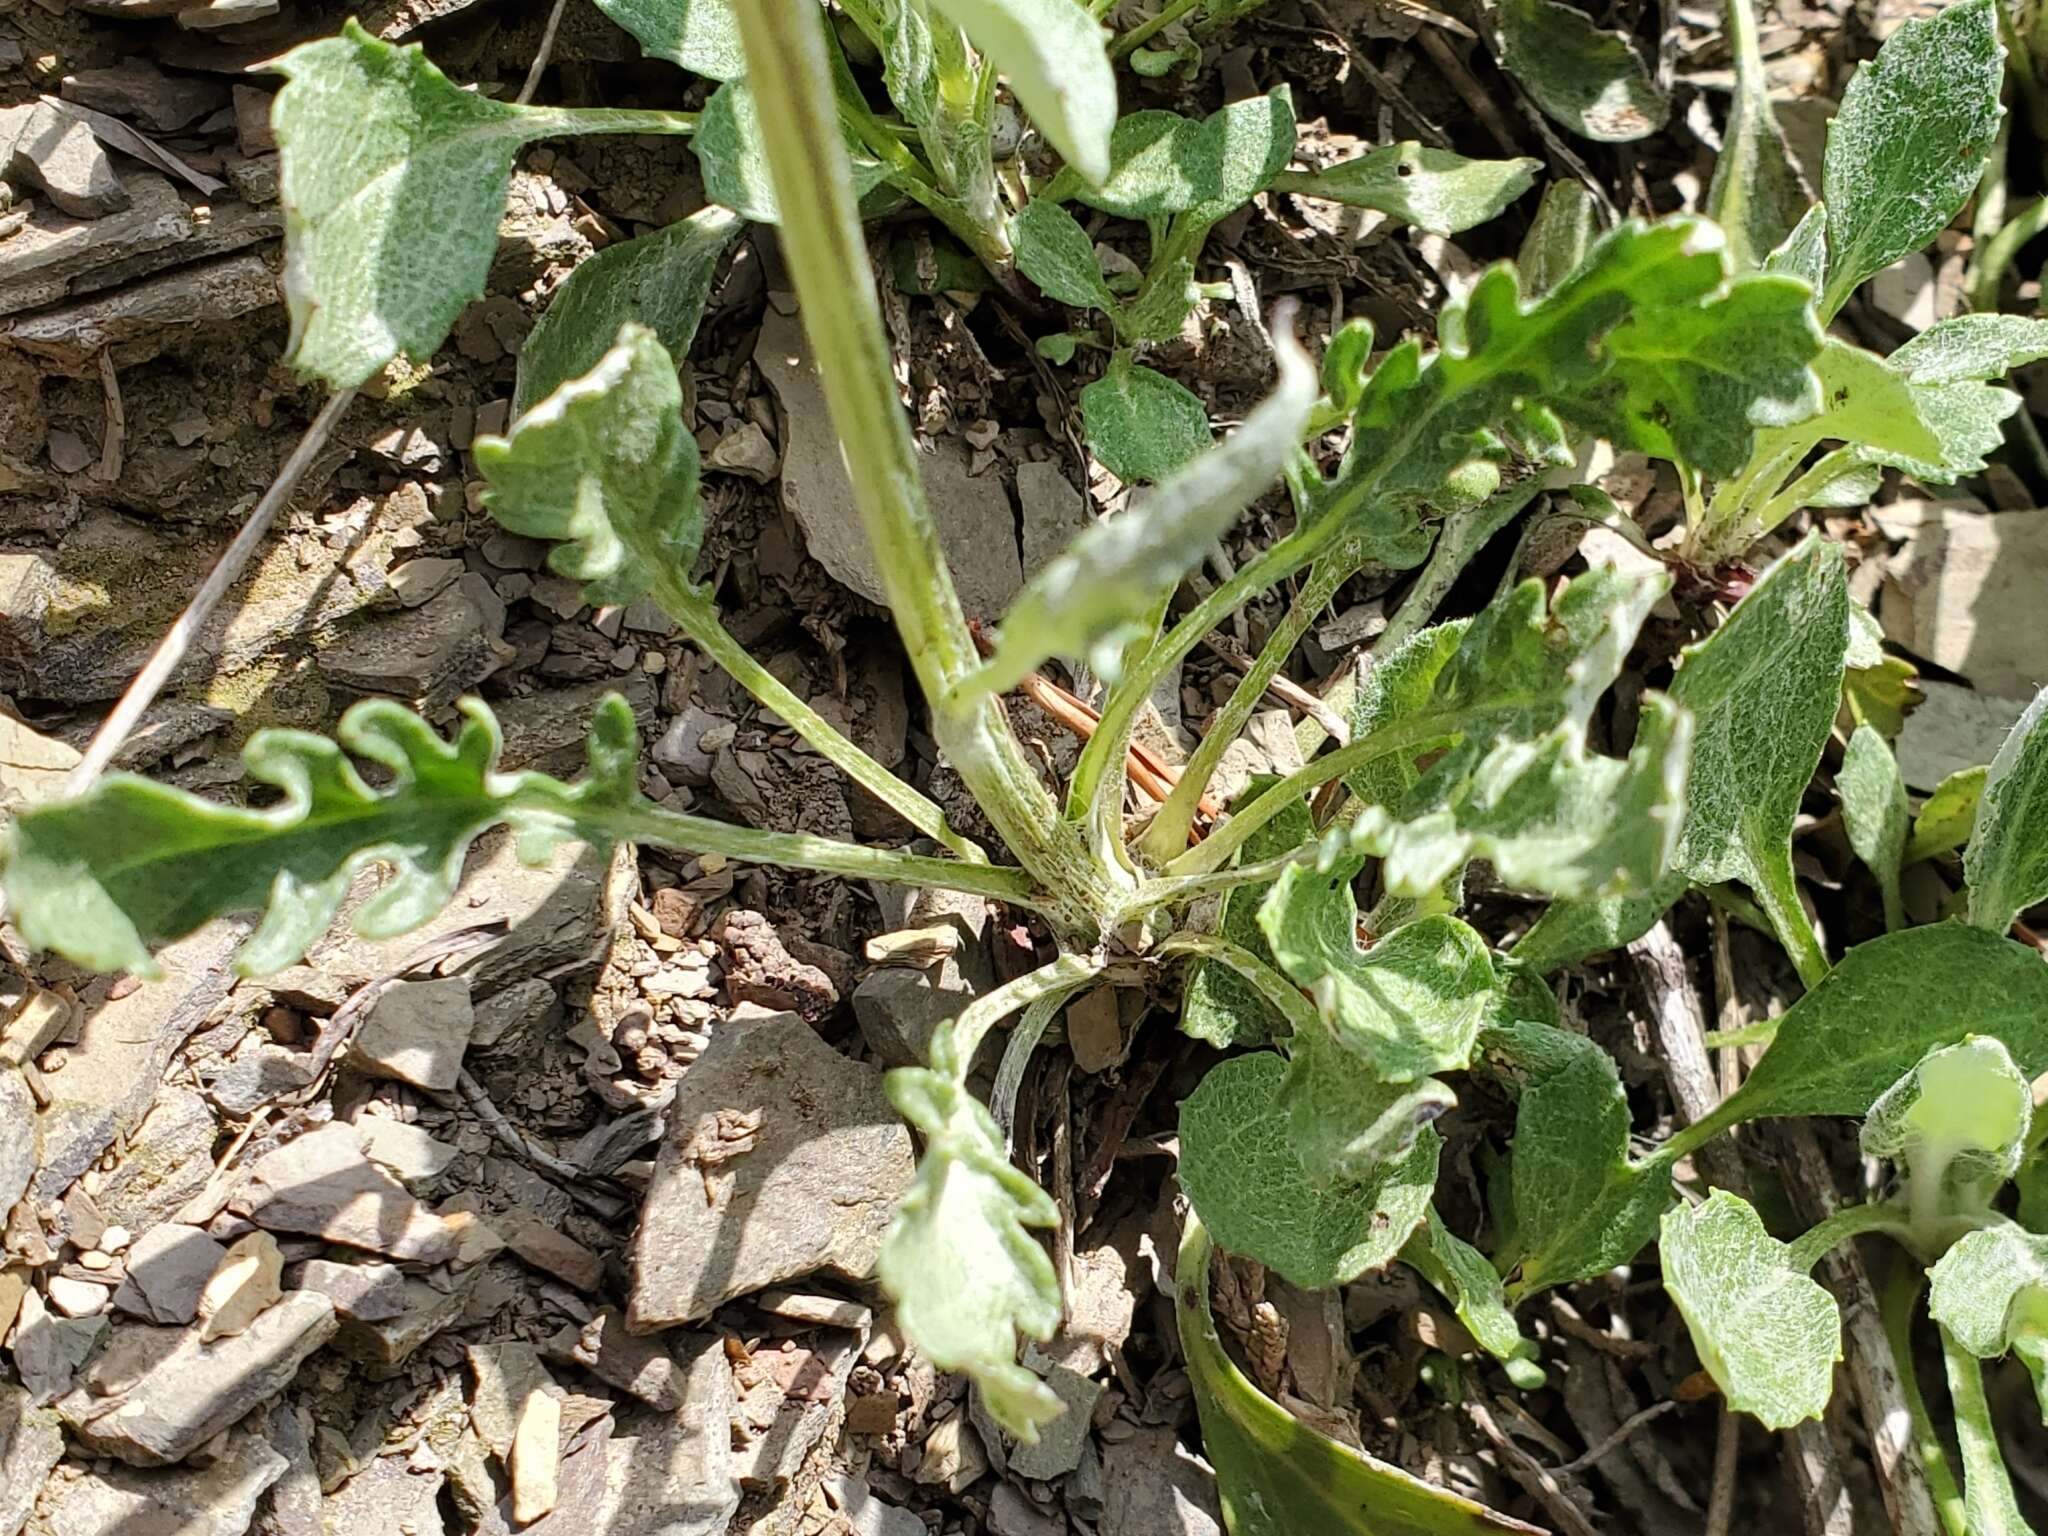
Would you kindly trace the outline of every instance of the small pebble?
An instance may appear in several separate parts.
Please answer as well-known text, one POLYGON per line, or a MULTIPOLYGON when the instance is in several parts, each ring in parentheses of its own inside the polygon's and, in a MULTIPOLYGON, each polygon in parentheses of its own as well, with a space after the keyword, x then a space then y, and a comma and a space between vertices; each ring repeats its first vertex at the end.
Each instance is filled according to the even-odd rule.
POLYGON ((130 1245, 133 1236, 124 1226, 114 1225, 106 1228, 102 1234, 98 1247, 102 1252, 110 1254, 120 1253, 130 1245))
POLYGON ((111 1269, 113 1261, 108 1254, 97 1249, 81 1252, 78 1262, 87 1270, 102 1271, 111 1269))

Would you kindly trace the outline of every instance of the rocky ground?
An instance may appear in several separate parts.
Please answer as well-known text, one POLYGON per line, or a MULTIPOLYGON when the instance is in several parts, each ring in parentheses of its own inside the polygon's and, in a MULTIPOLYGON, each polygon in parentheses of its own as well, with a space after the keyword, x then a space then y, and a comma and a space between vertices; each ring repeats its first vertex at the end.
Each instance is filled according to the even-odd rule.
MULTIPOLYGON (((0 1536, 338 1536, 525 1531, 541 1536, 1211 1535, 1221 1527, 1171 1324, 1173 1108, 1209 1059, 1173 1032, 1173 1001, 1099 992, 1076 1004, 1024 1088, 1019 1151, 1061 1199, 1068 1325, 1029 1361, 1074 1408, 1037 1447, 1008 1443, 965 1390, 908 1348, 868 1276, 915 1149, 879 1087, 967 998, 1033 963, 1038 936, 982 903, 657 853, 566 851, 536 870, 487 840, 455 905, 406 939, 373 945, 338 927, 301 966, 258 983, 233 979, 227 925, 174 946, 161 981, 95 978, 46 961, 0 967, 0 1536)), ((241 71, 341 19, 300 0, 0 0, 0 365, 0 807, 49 793, 268 482, 320 401, 284 371, 271 77, 241 71)), ((119 761, 192 789, 236 783, 239 744, 260 725, 326 726, 355 697, 393 695, 447 718, 459 694, 483 693, 505 724, 508 765, 574 771, 594 701, 619 690, 642 722, 651 795, 766 827, 886 840, 904 830, 711 668, 647 605, 600 611, 479 511, 470 444, 506 423, 517 347, 560 279, 598 248, 691 212, 703 194, 683 141, 598 140, 532 149, 520 162, 490 287, 431 365, 387 371, 350 409, 280 525, 119 761)), ((1252 1273, 1217 1303, 1259 1383, 1328 1431, 1546 1525, 1559 1505, 1627 1530, 1697 1529, 1719 1418, 1712 1404, 1668 1405, 1691 1367, 1678 1321, 1622 1276, 1554 1298, 1534 1321, 1569 1385, 1523 1399, 1498 1382, 1454 1320, 1400 1271, 1315 1297, 1252 1273)), ((933 752, 866 569, 772 236, 753 234, 722 276, 683 382, 707 465, 707 572, 733 630, 786 682, 972 827, 974 812, 933 752)), ((1014 316, 942 297, 890 304, 934 502, 971 612, 991 617, 1073 530, 1126 494, 1080 450, 1068 374, 1037 360, 1014 316)), ((1995 522, 1909 501, 1838 521, 1892 637, 1939 667, 1899 749, 1915 789, 1988 756, 2028 689, 2048 516, 2008 473, 1995 522)), ((1532 118, 1475 111, 1472 78, 1403 7, 1281 0, 1189 90, 1203 105, 1291 79, 1330 148, 1422 132, 1475 152, 1570 153, 1532 118)), ((1365 312, 1390 335, 1423 322, 1449 279, 1518 239, 1520 224, 1454 244, 1279 197, 1230 221, 1219 246, 1265 297, 1300 295, 1306 331, 1365 312)), ((421 39, 454 77, 518 83, 546 9, 507 0, 373 0, 362 20, 388 39, 421 39)), ((676 105, 676 80, 580 0, 571 0, 544 99, 676 105)), ((1622 1061, 1650 1116, 1667 1111, 1639 961, 1585 975, 1569 1004, 1622 1061)), ((1266 381, 1263 333, 1225 304, 1160 358, 1228 420, 1266 381)), ((1252 608, 1159 697, 1149 743, 1178 757, 1278 610, 1252 608)), ((1844 57, 1844 17, 1792 5, 1765 38, 1777 72, 1821 103, 1844 57)), ((1347 587, 1294 671, 1311 688, 1384 627, 1388 577, 1347 587)), ((1878 340, 1956 307, 1952 249, 1850 316, 1878 340)), ((1696 193, 1707 142, 1677 131, 1616 195, 1665 209, 1696 193)), ((1787 1460, 1807 1479, 1847 1476, 1852 1510, 1881 1507, 1841 1414, 1787 1460)), ((1770 1007, 1776 959, 1734 935, 1725 1007, 1770 1007)), ((1292 715, 1276 706, 1230 755, 1234 776, 1290 764, 1292 715)), ((1676 486, 1622 463, 1605 483, 1650 525, 1676 508, 1676 486)), ((1726 57, 1700 18, 1676 66, 1708 100, 1726 57)), ((1785 1508, 1776 1451, 1752 1431, 1750 1514, 1785 1508)), ((1023 728, 1055 773, 1072 762, 1074 738, 1022 701, 1023 728)), ((1816 829, 1806 873, 1837 883, 1850 862, 1838 827, 1816 829)), ((1270 538, 1277 500, 1246 518, 1241 541, 1270 538)))

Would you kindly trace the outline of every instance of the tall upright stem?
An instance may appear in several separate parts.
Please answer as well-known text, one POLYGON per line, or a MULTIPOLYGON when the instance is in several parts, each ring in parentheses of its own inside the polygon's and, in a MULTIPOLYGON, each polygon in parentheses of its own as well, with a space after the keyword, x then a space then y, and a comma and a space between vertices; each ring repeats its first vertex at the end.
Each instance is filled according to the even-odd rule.
POLYGON ((1125 882, 1090 856, 1078 830, 1064 820, 1016 741, 998 700, 948 707, 947 694, 979 661, 922 492, 915 451, 901 404, 857 214, 823 30, 825 18, 813 0, 752 0, 736 7, 767 159, 781 214, 782 246, 879 576, 916 675, 933 710, 934 736, 1016 857, 1065 904, 1055 918, 1070 931, 1099 930, 1120 907, 1125 882))

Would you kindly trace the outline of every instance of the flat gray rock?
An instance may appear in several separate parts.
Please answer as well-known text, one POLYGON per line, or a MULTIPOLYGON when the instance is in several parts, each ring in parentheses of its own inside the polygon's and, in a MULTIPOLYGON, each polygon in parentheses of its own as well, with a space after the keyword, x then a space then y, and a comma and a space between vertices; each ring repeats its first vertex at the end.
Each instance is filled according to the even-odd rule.
POLYGON ((1057 463, 1032 461, 1017 465, 1016 486, 1021 510, 1022 560, 1024 577, 1032 578, 1066 548, 1090 522, 1085 498, 1057 463))
POLYGON ((462 1227, 431 1212, 388 1172, 369 1161, 352 1126, 331 1123, 268 1152, 251 1167, 249 1178, 231 1201, 231 1208, 269 1231, 308 1234, 347 1246, 424 1264, 446 1263, 460 1252, 462 1227))
POLYGON ((792 1013, 722 1023, 679 1087, 636 1239, 629 1327, 640 1333, 704 1318, 728 1300, 825 1270, 856 1280, 871 1276, 896 1205, 915 1175, 910 1134, 883 1092, 881 1072, 841 1055, 792 1013))
POLYGON ((200 1293, 227 1251, 201 1228, 177 1223, 166 1223, 148 1229, 132 1246, 126 1256, 126 1277, 113 1296, 113 1306, 153 1324, 181 1327, 195 1319, 200 1293))
POLYGON ((378 1456, 327 1499, 322 1511, 325 1536, 389 1536, 400 1532, 410 1536, 441 1536, 445 1529, 437 1504, 446 1474, 438 1470, 414 1472, 403 1456, 378 1456))
MULTIPOLYGON (((76 1437, 90 1449, 134 1466, 157 1467, 181 1460, 210 1438, 279 1394, 303 1361, 336 1332, 333 1304, 323 1295, 294 1290, 262 1313, 241 1333, 201 1344, 197 1328, 174 1332, 131 1325, 120 1333, 170 1336, 136 1339, 137 1350, 145 1356, 131 1379, 90 1381, 62 1398, 57 1406, 76 1437)), ((117 1334, 102 1362, 125 1343, 117 1334)))
POLYGON ((0 1068, 0 1211, 11 1209, 27 1189, 36 1171, 38 1141, 36 1133, 37 1105, 20 1071, 0 1068))
POLYGON ((439 1093, 454 1090, 475 1022, 468 981, 458 976, 436 980, 394 983, 381 993, 350 1044, 350 1064, 370 1075, 391 1079, 439 1093))
POLYGON ((113 1168, 104 1175, 94 1201, 106 1220, 140 1234, 168 1221, 205 1186, 214 1171, 213 1155, 218 1123, 201 1095, 185 1087, 161 1087, 152 1107, 126 1139, 113 1168))
POLYGON ((40 1519, 53 1536, 231 1536, 243 1536, 254 1519, 259 1498, 286 1471, 287 1461, 259 1435, 238 1433, 229 1438, 225 1455, 208 1467, 144 1472, 125 1467, 86 1471, 82 1477, 56 1485, 40 1519))
POLYGON ((1098 1528, 1101 1536, 1224 1536, 1215 1475, 1208 1465, 1185 1450, 1172 1427, 1149 1427, 1105 1447, 1103 1455, 1104 1512, 1098 1528))
POLYGON ((36 105, 15 139, 9 176, 42 189, 56 208, 76 218, 97 219, 129 207, 130 196, 114 169, 110 156, 84 120, 45 101, 36 105))
POLYGON ((402 1316, 407 1300, 405 1276, 390 1263, 350 1263, 318 1258, 305 1261, 296 1270, 295 1287, 327 1295, 342 1318, 364 1322, 381 1322, 402 1316))
POLYGON ((54 1411, 32 1405, 26 1390, 0 1381, 0 1536, 16 1536, 26 1521, 47 1475, 64 1454, 61 1422, 54 1411))
POLYGON ((742 1496, 733 1471, 731 1432, 734 1405, 730 1370, 718 1339, 698 1336, 675 1344, 682 1361, 682 1406, 670 1413, 638 1412, 620 1416, 607 1449, 607 1489, 602 1515, 594 1528, 608 1536, 722 1536, 742 1496))

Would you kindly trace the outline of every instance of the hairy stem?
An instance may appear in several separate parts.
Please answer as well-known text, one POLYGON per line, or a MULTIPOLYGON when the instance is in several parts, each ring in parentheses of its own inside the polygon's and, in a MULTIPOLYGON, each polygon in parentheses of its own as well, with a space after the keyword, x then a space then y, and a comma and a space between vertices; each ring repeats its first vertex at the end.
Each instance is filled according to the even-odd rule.
POLYGON ((1926 1284, 1925 1270, 1918 1262, 1896 1254, 1878 1295, 1879 1313, 1910 1422, 1913 1445, 1922 1463, 1934 1507, 1948 1536, 1970 1536, 1966 1508, 1945 1446, 1933 1422, 1919 1384, 1914 1355, 1912 1333, 1920 1296, 1926 1284))
POLYGON ((951 827, 940 807, 856 746, 756 660, 724 627, 708 597, 664 562, 648 562, 655 573, 655 594, 663 609, 701 650, 809 745, 915 827, 970 862, 987 863, 985 852, 951 827))
POLYGON ((1058 902, 1054 919, 1070 931, 1098 927, 1123 899, 1123 882, 1091 857, 1076 829, 1064 822, 1013 735, 998 700, 948 709, 945 696, 978 660, 925 498, 859 226, 824 38, 825 19, 811 0, 753 0, 737 9, 769 167, 782 215, 782 245, 879 576, 914 669, 933 712, 934 736, 1012 850, 1058 902))
POLYGON ((1116 39, 1110 50, 1112 60, 1121 61, 1165 28, 1198 7, 1202 0, 1168 0, 1167 4, 1155 15, 1116 39))
POLYGON ((982 1040, 993 1027, 1019 1009, 1026 1009, 1045 998, 1064 998, 1094 979, 1106 966, 1102 957, 1068 952, 1044 966, 973 1000, 934 1042, 932 1068, 964 1082, 982 1040))
POLYGON ((1800 1270, 1809 1271, 1838 1243, 1868 1232, 1884 1232, 1904 1242, 1911 1235, 1912 1225, 1894 1208, 1882 1201, 1846 1205, 1811 1228, 1788 1245, 1787 1262, 1800 1270))
POLYGON ((1966 1527, 1973 1536, 2028 1536, 2032 1529, 2021 1514, 2002 1454, 1985 1392, 1980 1361, 1961 1346, 1945 1328, 1939 1329, 1962 1470, 1966 1527))
POLYGON ((1182 932, 1165 939, 1154 952, 1161 958, 1185 953, 1211 959, 1229 968, 1255 989, 1285 1020, 1296 1035, 1321 1027, 1313 1003, 1283 975, 1247 949, 1217 934, 1182 932))

